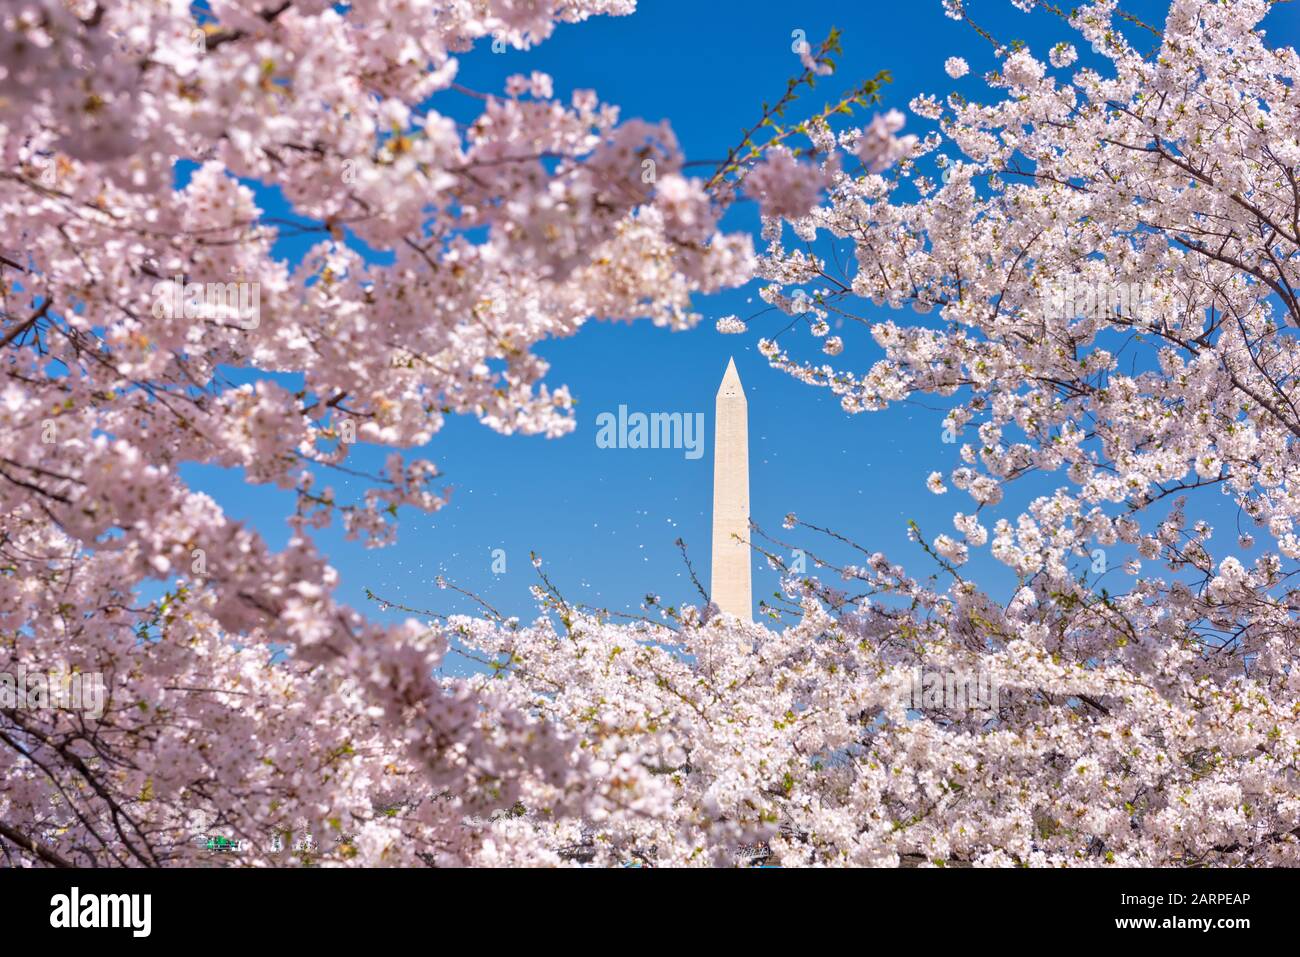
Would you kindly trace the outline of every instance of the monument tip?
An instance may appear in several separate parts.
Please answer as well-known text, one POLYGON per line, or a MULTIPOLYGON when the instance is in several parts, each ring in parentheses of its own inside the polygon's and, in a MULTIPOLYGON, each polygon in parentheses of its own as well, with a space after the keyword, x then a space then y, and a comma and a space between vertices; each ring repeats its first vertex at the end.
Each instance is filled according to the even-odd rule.
POLYGON ((743 388, 734 361, 734 357, 730 357, 719 390, 719 394, 739 394, 743 395, 743 388))

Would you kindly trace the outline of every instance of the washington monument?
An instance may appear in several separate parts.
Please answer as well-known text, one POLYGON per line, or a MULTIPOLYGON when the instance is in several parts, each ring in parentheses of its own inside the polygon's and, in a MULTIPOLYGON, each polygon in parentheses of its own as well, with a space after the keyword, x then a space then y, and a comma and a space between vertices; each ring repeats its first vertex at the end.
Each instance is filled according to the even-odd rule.
POLYGON ((733 358, 728 365, 716 397, 711 588, 711 599, 722 611, 748 622, 752 620, 751 559, 749 520, 749 493, 747 403, 733 358))

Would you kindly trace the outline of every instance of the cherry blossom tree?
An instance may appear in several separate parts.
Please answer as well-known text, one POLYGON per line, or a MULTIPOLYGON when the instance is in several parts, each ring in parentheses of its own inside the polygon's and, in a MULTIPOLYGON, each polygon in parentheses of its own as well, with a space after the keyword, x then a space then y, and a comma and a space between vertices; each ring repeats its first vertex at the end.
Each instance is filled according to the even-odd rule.
POLYGON ((205 829, 248 841, 245 863, 310 858, 396 863, 526 860, 529 847, 495 845, 481 820, 520 801, 598 810, 604 788, 561 729, 486 690, 434 679, 446 636, 417 622, 383 628, 333 599, 337 579, 308 534, 335 520, 370 546, 390 541, 399 507, 433 510, 445 503, 434 464, 395 451, 425 444, 450 414, 471 414, 496 431, 559 435, 573 428, 569 391, 541 383, 548 366, 530 350, 539 340, 573 334, 587 318, 637 319, 681 329, 698 321, 688 297, 746 280, 754 263, 750 237, 716 232, 720 204, 690 175, 668 125, 625 120, 588 90, 557 100, 548 75, 514 76, 499 93, 457 84, 459 57, 540 44, 558 24, 632 12, 632 0, 454 3, 359 0, 344 7, 320 0, 22 1, 0 11, 0 187, 3 378, 0 405, 0 669, 106 676, 103 714, 4 706, 0 711, 0 843, 10 859, 45 863, 155 865, 195 860, 205 829), (289 547, 278 552, 179 477, 184 462, 242 469, 247 481, 293 491, 289 547), (320 477, 345 465, 356 442, 394 449, 360 501, 344 501, 320 477), (307 235, 318 239, 296 262, 275 255, 278 239, 307 235), (253 184, 278 189, 291 214, 275 217, 261 208, 253 184), (272 857, 266 835, 284 832, 284 854, 272 857), (467 125, 449 115, 452 102, 477 114, 467 125))
MULTIPOLYGON (((858 130, 811 129, 830 196, 811 212, 765 220, 764 300, 790 316, 789 328, 759 342, 774 368, 837 394, 849 414, 927 398, 948 408, 928 485, 938 495, 953 487, 972 501, 953 516, 954 534, 912 530, 947 587, 919 585, 879 553, 838 569, 857 595, 792 575, 792 591, 838 614, 808 630, 813 610, 725 677, 716 714, 725 715, 751 682, 782 693, 750 720, 755 735, 807 737, 709 786, 738 798, 724 813, 750 823, 771 820, 773 849, 783 862, 919 862, 1042 865, 1294 864, 1300 860, 1298 606, 1296 332, 1300 325, 1299 59, 1294 48, 1266 42, 1264 0, 1223 3, 1174 0, 1162 26, 1146 24, 1104 0, 1069 13, 1029 0, 1016 6, 1061 18, 1068 37, 1042 53, 994 38, 961 0, 946 0, 945 10, 990 42, 989 101, 919 96, 909 106, 938 129, 904 141, 900 113, 858 130), (999 690, 997 709, 909 708, 905 667, 986 673, 999 690), (965 569, 984 548, 1015 577, 1004 594, 965 569), (879 358, 854 365, 852 339, 829 335, 832 322, 866 326, 879 358), (916 313, 905 319, 866 313, 862 301, 916 313), (805 328, 824 356, 806 358, 805 328), (1003 500, 1014 489, 1028 506, 1012 509, 1003 500), (1095 53, 1084 66, 1073 40, 1095 53), (788 729, 771 712, 788 706, 788 729)), ((734 333, 764 321, 726 317, 719 329, 734 333)), ((967 73, 965 59, 948 59, 949 77, 967 73)))

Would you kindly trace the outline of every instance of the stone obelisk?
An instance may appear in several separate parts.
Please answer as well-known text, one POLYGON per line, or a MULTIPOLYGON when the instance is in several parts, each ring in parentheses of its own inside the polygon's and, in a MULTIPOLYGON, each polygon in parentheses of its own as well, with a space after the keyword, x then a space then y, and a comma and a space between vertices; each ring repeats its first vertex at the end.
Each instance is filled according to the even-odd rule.
POLYGON ((732 358, 728 365, 716 397, 712 549, 711 599, 722 611, 747 621, 752 621, 751 558, 749 520, 749 490, 747 404, 742 385, 732 358))

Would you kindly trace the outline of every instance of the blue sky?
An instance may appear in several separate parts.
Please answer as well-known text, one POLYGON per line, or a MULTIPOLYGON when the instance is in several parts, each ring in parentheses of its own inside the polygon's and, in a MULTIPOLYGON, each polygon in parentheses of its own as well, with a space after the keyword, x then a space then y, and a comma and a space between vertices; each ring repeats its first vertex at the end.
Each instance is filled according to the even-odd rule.
MULTIPOLYGON (((575 338, 543 344, 538 350, 552 365, 550 384, 567 384, 579 401, 576 432, 561 439, 499 436, 470 418, 453 418, 425 449, 410 451, 438 462, 454 490, 450 505, 434 516, 403 510, 398 544, 376 551, 345 541, 336 528, 318 534, 319 545, 342 575, 341 599, 379 617, 381 611, 363 598, 366 587, 389 599, 442 612, 472 611, 470 604, 433 584, 438 574, 483 595, 501 610, 528 618, 536 612, 527 588, 537 580, 527 555, 535 550, 566 598, 633 612, 649 591, 674 604, 696 599, 673 541, 686 539, 695 567, 708 584, 712 451, 692 461, 680 450, 601 449, 596 446, 596 415, 626 405, 630 411, 703 412, 711 451, 714 395, 729 357, 734 356, 749 402, 752 518, 778 535, 785 512, 837 530, 924 575, 937 569, 907 537, 907 520, 917 519, 929 537, 952 530, 951 514, 974 506, 961 492, 935 497, 923 487, 928 472, 957 466, 957 446, 941 443, 941 400, 848 417, 833 396, 772 371, 756 350, 757 339, 785 325, 778 313, 757 320, 748 336, 723 336, 712 325, 723 314, 751 315, 762 307, 755 283, 741 290, 696 299, 705 320, 695 330, 675 333, 640 322, 632 325, 589 322, 575 338), (493 574, 493 549, 505 550, 506 573, 493 574)), ((799 68, 790 35, 799 28, 815 43, 834 25, 842 29, 844 50, 837 75, 823 79, 805 105, 815 108, 884 68, 894 74, 880 108, 903 109, 914 94, 958 89, 979 99, 980 75, 996 65, 989 45, 963 25, 944 17, 939 0, 907 0, 895 3, 751 0, 644 0, 636 15, 560 27, 553 39, 532 51, 464 55, 459 82, 483 91, 501 91, 505 76, 537 69, 554 75, 557 98, 584 87, 621 106, 623 118, 670 119, 689 161, 720 159, 799 68), (955 53, 971 62, 972 75, 954 82, 943 73, 944 58, 955 53)), ((185 476, 217 499, 232 517, 252 523, 274 547, 284 543, 292 496, 265 486, 247 486, 238 472, 189 466, 185 476)), ((1050 42, 1076 37, 1050 15, 1022 15, 1003 0, 970 3, 976 21, 1004 39, 1024 39, 1043 57, 1050 42)), ((880 355, 861 328, 844 328, 847 349, 837 362, 863 372, 880 355)), ((1267 20, 1273 42, 1297 43, 1300 10, 1284 5, 1267 20)), ((1012 580, 984 551, 969 567, 997 595, 1012 580)), ((1014 517, 1028 497, 1065 482, 1059 475, 1012 493, 994 514, 1014 517)), ((772 595, 778 580, 762 561, 755 561, 755 599, 772 595)), ((728 215, 728 228, 758 230, 753 207, 747 205, 728 215)), ((1125 4, 1160 23, 1161 3, 1125 4)), ((908 130, 921 133, 932 126, 909 114, 908 130)), ((374 450, 361 450, 363 464, 380 461, 374 450)), ((454 113, 451 100, 434 106, 454 113)))

